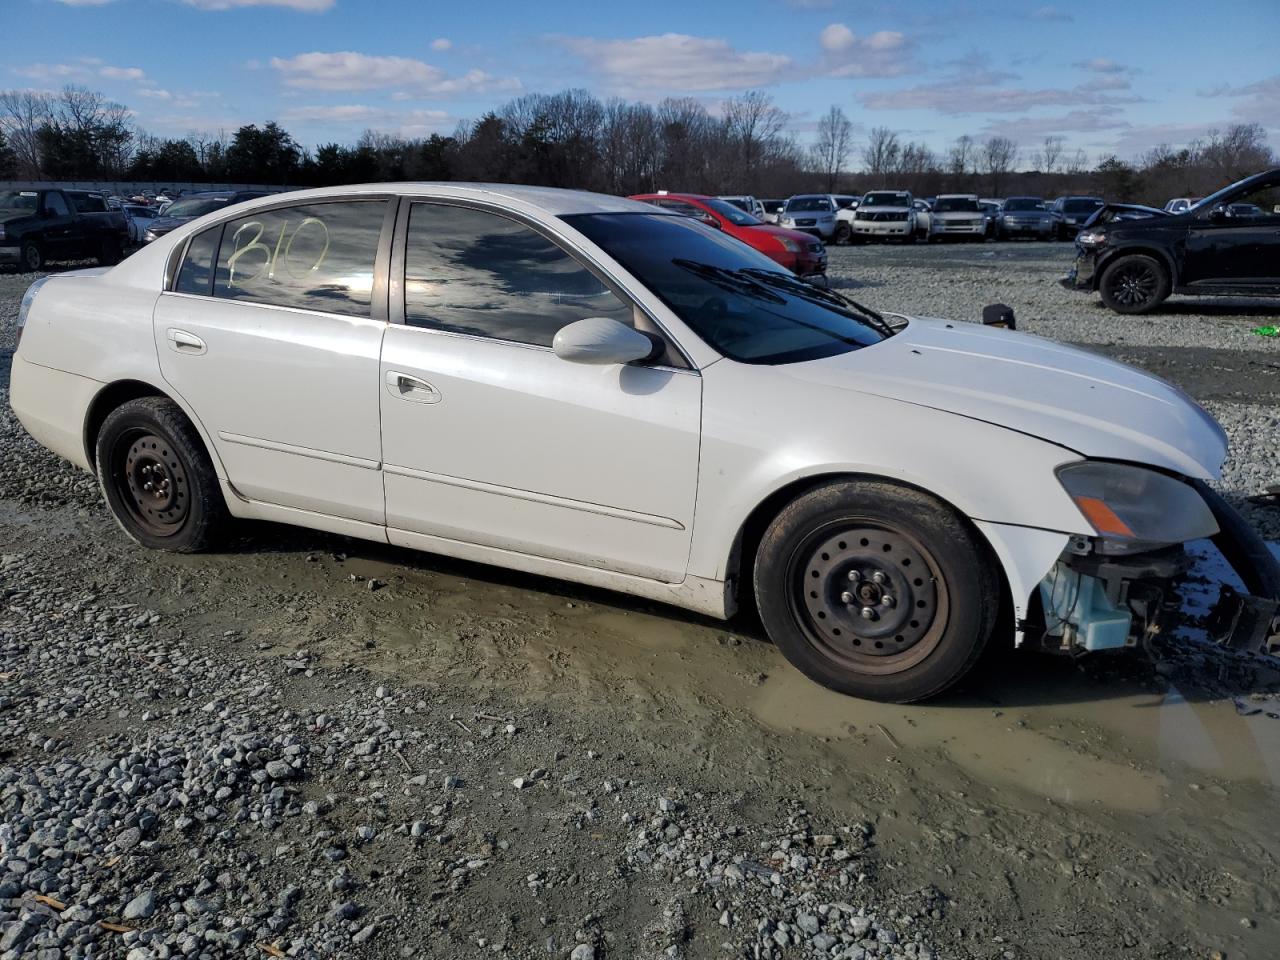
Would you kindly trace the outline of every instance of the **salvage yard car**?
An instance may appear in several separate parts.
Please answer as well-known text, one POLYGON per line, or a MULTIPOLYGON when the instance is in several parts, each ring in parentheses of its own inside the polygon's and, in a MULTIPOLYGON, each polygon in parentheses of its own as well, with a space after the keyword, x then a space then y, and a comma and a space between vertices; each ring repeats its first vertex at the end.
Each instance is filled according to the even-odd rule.
POLYGON ((832 241, 836 239, 837 225, 839 217, 837 207, 830 195, 797 195, 788 199, 778 218, 778 225, 785 228, 808 233, 824 241, 832 241))
POLYGON ((1070 289, 1099 292, 1105 305, 1122 314, 1143 314, 1155 308, 1172 294, 1280 296, 1280 168, 1238 181, 1180 214, 1166 214, 1156 209, 1120 204, 1106 204, 1093 216, 1076 238, 1077 259, 1063 285, 1070 289))
POLYGON ((38 271, 51 261, 95 258, 101 264, 114 264, 120 259, 129 239, 128 228, 123 212, 109 208, 103 195, 95 192, 55 189, 0 190, 0 265, 15 265, 27 272, 38 271))
POLYGON ((1024 237, 1043 240, 1053 239, 1058 229, 1058 220, 1046 207, 1042 199, 1038 197, 1010 197, 1003 202, 996 223, 997 238, 1003 240, 1024 237))
POLYGON ((928 237, 930 241, 940 241, 955 237, 981 242, 987 238, 988 222, 976 195, 950 195, 944 194, 937 197, 931 211, 928 237))
MULTIPOLYGON (((10 403, 36 441, 96 476, 122 531, 145 546, 187 552, 213 547, 233 516, 278 521, 605 587, 724 618, 749 601, 782 654, 814 680, 853 695, 907 702, 936 695, 966 674, 994 635, 1072 653, 1138 644, 1164 627, 1171 580, 1189 565, 1185 542, 1214 537, 1249 589, 1233 622, 1271 625, 1280 571, 1259 538, 1210 487, 1228 452, 1225 433, 1199 406, 1165 382, 1077 348, 978 324, 886 315, 805 283, 761 253, 693 219, 630 200, 548 188, 466 184, 389 184, 309 190, 252 202, 190 222, 111 269, 52 275, 33 284, 21 303, 10 403)), ((1260 645, 1266 631, 1257 625, 1232 639, 1260 645)))
POLYGON ((863 197, 854 215, 853 228, 853 240, 887 239, 894 238, 906 243, 913 243, 916 239, 916 215, 912 194, 904 191, 872 191, 863 197))

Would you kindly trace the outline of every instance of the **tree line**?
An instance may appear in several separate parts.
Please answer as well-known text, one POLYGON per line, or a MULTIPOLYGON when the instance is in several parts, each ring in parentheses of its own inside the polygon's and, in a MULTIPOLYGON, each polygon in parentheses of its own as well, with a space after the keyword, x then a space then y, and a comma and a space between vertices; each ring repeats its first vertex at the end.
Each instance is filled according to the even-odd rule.
POLYGON ((84 87, 69 86, 57 93, 18 90, 0 91, 0 179, 123 180, 166 182, 238 182, 307 187, 372 181, 433 180, 516 182, 626 194, 666 189, 717 194, 738 193, 782 197, 801 192, 854 192, 882 188, 908 189, 922 197, 944 192, 974 192, 985 196, 1095 194, 1118 200, 1161 204, 1171 196, 1198 196, 1276 162, 1260 124, 1234 124, 1183 147, 1159 146, 1129 161, 1110 154, 1090 160, 1083 150, 1068 151, 1063 137, 1051 136, 1028 148, 1005 136, 959 137, 942 153, 882 126, 859 132, 840 106, 833 106, 817 121, 813 143, 804 147, 788 129, 791 118, 763 91, 751 91, 727 100, 715 115, 693 98, 667 98, 655 104, 598 98, 582 89, 520 96, 449 133, 410 138, 367 130, 354 144, 326 143, 307 149, 276 121, 244 125, 232 133, 194 133, 182 138, 157 138, 134 126, 128 108, 84 87))

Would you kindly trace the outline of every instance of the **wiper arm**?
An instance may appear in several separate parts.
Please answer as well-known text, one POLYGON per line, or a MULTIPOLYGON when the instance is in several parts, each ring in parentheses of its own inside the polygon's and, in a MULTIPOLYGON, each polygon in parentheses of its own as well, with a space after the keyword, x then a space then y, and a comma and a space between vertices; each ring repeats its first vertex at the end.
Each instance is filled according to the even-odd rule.
POLYGON ((780 304, 786 302, 765 284, 760 282, 745 271, 729 269, 682 258, 678 258, 671 261, 676 265, 693 273, 724 289, 780 304))
POLYGON ((880 332, 887 337, 895 336, 896 331, 880 313, 854 300, 832 290, 816 287, 785 273, 757 268, 745 268, 737 272, 759 279, 763 282, 792 292, 799 296, 833 303, 847 307, 851 307, 866 319, 880 332))

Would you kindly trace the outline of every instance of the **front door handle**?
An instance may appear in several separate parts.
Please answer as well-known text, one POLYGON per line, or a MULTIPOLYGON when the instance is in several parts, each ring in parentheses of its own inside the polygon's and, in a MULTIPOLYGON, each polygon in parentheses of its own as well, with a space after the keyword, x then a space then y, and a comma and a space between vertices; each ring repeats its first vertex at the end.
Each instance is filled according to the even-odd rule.
POLYGON ((172 349, 176 352, 200 355, 206 352, 206 344, 200 337, 183 330, 175 328, 168 328, 167 336, 172 349))
POLYGON ((387 370, 385 378, 386 385, 389 393, 395 397, 413 402, 428 403, 438 403, 442 398, 438 390, 428 382, 417 377, 394 370, 387 370))

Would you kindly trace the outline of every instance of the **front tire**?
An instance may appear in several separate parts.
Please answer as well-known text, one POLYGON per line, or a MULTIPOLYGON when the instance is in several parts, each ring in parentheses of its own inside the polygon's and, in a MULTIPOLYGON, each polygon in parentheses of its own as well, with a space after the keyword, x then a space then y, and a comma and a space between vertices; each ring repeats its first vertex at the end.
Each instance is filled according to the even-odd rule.
POLYGON ((1132 315, 1147 313, 1168 297, 1171 287, 1169 273, 1161 263, 1150 256, 1137 254, 1120 257, 1107 266, 1099 280, 1099 291, 1105 305, 1118 313, 1132 315))
POLYGON ((837 245, 844 245, 850 243, 852 232, 850 226, 846 223, 842 223, 837 226, 834 236, 834 243, 837 245))
POLYGON ((98 434, 95 449, 96 468, 105 499, 120 527, 133 539, 143 546, 177 552, 199 552, 213 546, 229 524, 229 516, 215 471, 197 431, 178 406, 166 398, 148 397, 129 401, 108 414, 98 434))
POLYGON ((45 266, 46 262, 42 248, 34 241, 25 241, 21 247, 20 256, 22 268, 26 272, 38 272, 45 266))
POLYGON ((811 679, 838 692, 869 699, 903 703, 934 697, 959 680, 977 661, 994 629, 1000 598, 998 576, 989 550, 969 524, 953 510, 921 491, 877 481, 831 481, 801 496, 783 509, 765 532, 755 558, 754 587, 761 621, 784 656, 811 679))

